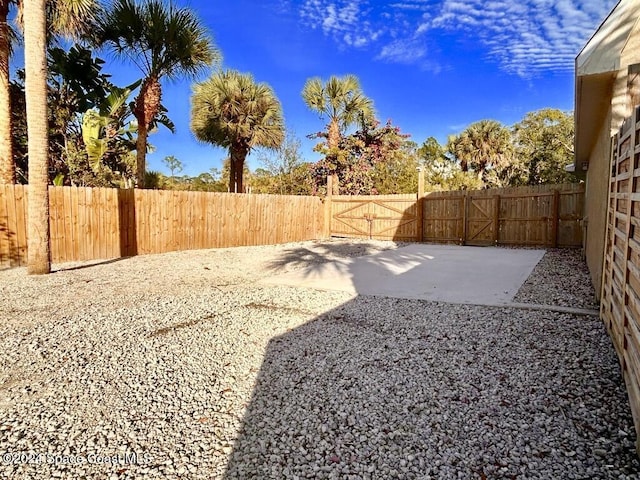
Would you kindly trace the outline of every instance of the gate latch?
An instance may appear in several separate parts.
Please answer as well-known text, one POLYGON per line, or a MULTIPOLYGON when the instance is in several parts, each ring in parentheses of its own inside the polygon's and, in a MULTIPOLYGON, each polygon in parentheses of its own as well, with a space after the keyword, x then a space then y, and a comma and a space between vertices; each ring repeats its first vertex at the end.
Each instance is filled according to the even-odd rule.
POLYGON ((372 239, 372 227, 373 221, 377 216, 377 214, 373 213, 365 213, 364 215, 364 219, 368 222, 369 228, 369 239, 372 239))

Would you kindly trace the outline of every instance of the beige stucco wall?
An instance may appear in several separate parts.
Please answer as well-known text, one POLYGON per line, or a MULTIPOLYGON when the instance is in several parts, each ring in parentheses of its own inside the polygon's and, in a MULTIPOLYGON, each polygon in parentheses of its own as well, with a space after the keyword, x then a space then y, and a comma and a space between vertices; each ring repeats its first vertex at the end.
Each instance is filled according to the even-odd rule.
POLYGON ((604 241, 605 237, 609 179, 610 138, 611 108, 606 119, 601 126, 596 144, 589 158, 589 167, 586 177, 585 202, 585 216, 586 234, 584 238, 584 245, 586 260, 596 292, 596 297, 600 299, 600 288, 602 281, 602 269, 604 253, 604 241))
POLYGON ((597 297, 600 298, 600 289, 602 282, 602 267, 604 259, 604 251, 607 217, 607 207, 610 178, 611 138, 618 132, 623 122, 631 113, 627 86, 628 80, 628 69, 626 66, 617 73, 612 86, 610 108, 598 131, 597 140, 589 156, 589 165, 586 177, 585 202, 585 215, 586 233, 584 242, 585 256, 597 297))

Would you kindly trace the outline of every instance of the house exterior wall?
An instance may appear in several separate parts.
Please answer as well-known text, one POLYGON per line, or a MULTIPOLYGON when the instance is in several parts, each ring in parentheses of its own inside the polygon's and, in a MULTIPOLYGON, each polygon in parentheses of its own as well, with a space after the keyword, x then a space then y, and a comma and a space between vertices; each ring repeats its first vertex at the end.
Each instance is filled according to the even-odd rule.
POLYGON ((591 276, 592 282, 595 287, 597 299, 600 299, 600 287, 602 283, 602 272, 607 215, 607 207, 609 184, 609 163, 611 143, 611 108, 599 131, 598 138, 589 158, 589 167, 586 177, 585 202, 585 223, 584 248, 586 260, 591 276))
POLYGON ((640 63, 640 23, 636 23, 621 53, 620 60, 621 69, 615 74, 615 79, 612 84, 610 107, 606 117, 598 131, 597 140, 589 156, 589 165, 586 177, 585 210, 586 228, 584 244, 585 256, 598 299, 600 298, 602 281, 602 269, 603 265, 607 216, 607 206, 610 180, 611 139, 619 130, 624 120, 632 115, 634 107, 636 103, 637 75, 629 75, 629 66, 640 63))
POLYGON ((640 11, 637 0, 622 0, 614 11, 619 10, 616 18, 625 20, 628 29, 621 29, 608 24, 608 31, 625 42, 615 42, 615 48, 606 43, 598 45, 596 49, 600 62, 609 61, 616 66, 610 70, 611 77, 603 81, 609 91, 595 89, 597 79, 586 72, 577 79, 577 85, 588 83, 590 88, 577 90, 576 105, 589 107, 594 98, 605 100, 601 114, 595 116, 592 109, 577 117, 576 130, 582 128, 581 144, 576 139, 576 145, 582 146, 581 158, 589 160, 586 191, 585 210, 588 221, 585 250, 590 271, 601 301, 600 314, 618 354, 634 421, 637 438, 636 448, 640 454, 640 167, 640 108, 636 108, 640 100, 640 11), (604 110, 608 106, 605 120, 604 110))

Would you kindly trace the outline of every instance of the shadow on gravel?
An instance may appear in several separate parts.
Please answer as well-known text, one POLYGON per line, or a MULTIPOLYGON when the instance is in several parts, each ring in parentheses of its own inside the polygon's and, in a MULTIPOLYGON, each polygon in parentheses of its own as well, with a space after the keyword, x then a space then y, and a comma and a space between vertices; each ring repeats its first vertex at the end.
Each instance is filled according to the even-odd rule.
POLYGON ((80 270, 94 267, 102 265, 106 265, 115 263, 126 260, 130 257, 121 257, 107 260, 99 261, 89 261, 80 265, 76 266, 64 267, 65 266, 59 267, 53 267, 53 273, 68 271, 80 270))
MULTIPOLYGON (((535 478, 617 478, 624 474, 635 477, 640 470, 634 447, 633 423, 615 355, 600 321, 558 313, 526 311, 378 297, 360 296, 269 342, 261 369, 225 474, 225 479, 346 478, 362 479, 535 478)), ((273 267, 296 263, 306 267, 333 259, 330 245, 323 250, 289 250, 273 267)))

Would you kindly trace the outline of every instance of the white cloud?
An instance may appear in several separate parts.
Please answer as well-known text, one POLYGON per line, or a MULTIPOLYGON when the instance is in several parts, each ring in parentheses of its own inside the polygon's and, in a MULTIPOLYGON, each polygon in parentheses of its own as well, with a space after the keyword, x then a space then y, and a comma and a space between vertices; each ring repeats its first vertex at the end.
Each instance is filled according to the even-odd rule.
POLYGON ((437 43, 438 30, 461 34, 488 47, 487 61, 497 62, 505 71, 525 77, 530 77, 541 71, 553 71, 566 72, 572 69, 575 56, 617 0, 395 0, 392 4, 373 0, 280 0, 293 3, 305 25, 319 30, 333 39, 343 48, 370 49, 377 60, 405 64, 425 65, 428 61, 428 54, 437 43))
POLYGON ((515 2, 511 0, 444 0, 438 15, 431 20, 430 27, 434 29, 444 29, 452 31, 464 31, 468 34, 477 36, 479 41, 489 47, 489 58, 496 58, 504 70, 525 77, 531 76, 541 71, 572 71, 576 55, 601 21, 615 4, 617 0, 530 0, 526 2, 515 2))
POLYGON ((363 7, 365 1, 359 0, 305 0, 300 8, 300 15, 303 21, 312 28, 321 28, 324 33, 347 46, 358 48, 364 47, 375 41, 380 34, 379 30, 373 28, 367 18, 367 11, 363 7))
POLYGON ((419 63, 427 54, 426 48, 422 42, 416 41, 396 40, 382 47, 377 59, 389 61, 396 63, 409 64, 419 63))

